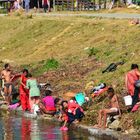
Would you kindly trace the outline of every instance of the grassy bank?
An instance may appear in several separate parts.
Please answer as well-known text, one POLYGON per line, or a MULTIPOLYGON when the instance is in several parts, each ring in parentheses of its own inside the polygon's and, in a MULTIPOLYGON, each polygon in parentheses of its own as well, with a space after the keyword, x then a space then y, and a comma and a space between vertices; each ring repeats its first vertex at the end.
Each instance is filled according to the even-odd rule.
MULTIPOLYGON (((37 76, 41 75, 39 78, 40 81, 50 81, 53 85, 57 94, 61 95, 69 90, 84 90, 85 84, 92 80, 95 80, 97 84, 101 82, 105 82, 109 85, 113 85, 121 98, 121 91, 124 87, 124 79, 125 73, 129 70, 132 63, 139 63, 140 47, 139 48, 140 34, 140 26, 131 25, 128 20, 120 20, 110 19, 78 17, 35 17, 29 16, 27 17, 22 15, 20 16, 16 16, 0 17, 0 58, 1 66, 6 62, 10 62, 14 66, 23 67, 27 67, 31 69, 35 74, 37 76), (116 71, 114 72, 102 74, 102 70, 107 67, 111 62, 125 61, 124 65, 118 67, 116 71), (49 73, 43 73, 47 71, 49 73)), ((94 123, 93 118, 94 114, 96 117, 97 109, 101 108, 102 101, 97 105, 93 105, 90 109, 86 122, 90 123, 94 123)), ((135 118, 137 120, 132 122, 135 126, 139 126, 139 119, 138 114, 131 114, 130 112, 130 117, 135 118)), ((129 114, 125 114, 125 115, 129 117, 129 114)))

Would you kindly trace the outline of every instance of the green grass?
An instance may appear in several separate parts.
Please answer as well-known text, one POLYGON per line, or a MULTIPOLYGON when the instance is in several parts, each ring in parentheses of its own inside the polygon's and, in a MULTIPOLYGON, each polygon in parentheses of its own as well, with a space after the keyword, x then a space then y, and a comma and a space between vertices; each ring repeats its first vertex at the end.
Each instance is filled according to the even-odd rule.
MULTIPOLYGON (((38 17, 32 16, 27 17, 22 15, 20 16, 15 16, 1 17, 0 24, 0 65, 8 61, 15 66, 19 66, 22 68, 27 68, 31 69, 36 75, 40 75, 47 71, 52 70, 62 70, 62 76, 55 75, 56 77, 54 85, 57 83, 58 87, 68 87, 67 90, 73 82, 76 89, 76 83, 81 84, 82 90, 84 90, 84 85, 91 80, 95 80, 96 84, 101 82, 105 82, 109 85, 112 85, 118 93, 121 93, 121 89, 125 87, 124 82, 125 73, 129 70, 132 63, 136 63, 140 64, 140 26, 130 25, 129 20, 120 20, 110 19, 78 17, 38 17), (125 61, 125 65, 119 66, 115 72, 107 73, 102 74, 102 70, 104 70, 111 62, 125 61), (94 70, 90 70, 90 66, 95 66, 94 70), (83 67, 87 67, 87 71, 82 71, 83 67), (78 75, 80 72, 84 72, 85 74, 78 75), (89 63, 89 62, 92 59, 96 60, 89 63), (95 65, 96 63, 99 65, 97 66, 95 65), (69 77, 65 77, 66 74, 69 77), (76 71, 76 73, 72 73, 76 71)), ((91 119, 96 117, 97 113, 98 105, 93 105, 87 114, 88 114, 88 118, 85 118, 85 121, 89 121, 91 123, 95 123, 96 121, 91 119), (95 110, 91 113, 90 112, 91 110, 95 110)), ((135 125, 139 125, 139 118, 136 119, 135 125)), ((62 93, 67 91, 61 91, 62 93)), ((99 107, 101 104, 99 102, 99 107)))
MULTIPOLYGON (((101 67, 92 73, 87 77, 94 77, 97 79, 107 81, 112 84, 112 76, 115 81, 119 83, 123 81, 122 77, 125 72, 129 70, 131 63, 139 63, 139 56, 140 52, 139 45, 140 36, 139 38, 140 30, 140 26, 131 26, 128 20, 103 19, 93 18, 71 17, 37 17, 27 18, 10 16, 8 17, 1 17, 0 24, 0 43, 1 41, 0 50, 0 61, 10 60, 13 64, 19 65, 38 64, 40 61, 45 60, 52 58, 56 59, 58 62, 62 63, 66 60, 78 61, 78 59, 85 58, 89 56, 94 57, 101 63, 101 67), (122 66, 114 73, 109 73, 102 75, 101 71, 112 62, 122 61, 120 60, 125 60, 126 64, 122 66), (90 48, 88 54, 86 48, 90 48)), ((41 70, 42 73, 45 70, 41 70)), ((41 68, 44 69, 44 66, 41 68)))
POLYGON ((60 65, 58 61, 56 59, 52 58, 50 59, 45 60, 47 61, 44 60, 40 62, 39 63, 35 68, 33 71, 35 75, 39 75, 50 70, 56 70, 59 66, 60 65))

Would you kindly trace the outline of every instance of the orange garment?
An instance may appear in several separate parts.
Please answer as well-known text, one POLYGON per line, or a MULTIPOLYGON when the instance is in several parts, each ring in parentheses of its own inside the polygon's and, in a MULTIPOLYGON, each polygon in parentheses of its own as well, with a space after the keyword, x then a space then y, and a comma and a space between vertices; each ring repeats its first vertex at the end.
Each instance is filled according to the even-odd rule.
POLYGON ((135 69, 133 70, 132 70, 126 74, 126 81, 125 79, 127 89, 130 95, 133 96, 134 95, 135 85, 134 85, 137 80, 139 80, 139 76, 137 75, 137 71, 139 70, 135 69))
POLYGON ((75 116, 76 109, 80 108, 80 111, 83 112, 84 112, 80 105, 77 103, 75 102, 77 101, 71 100, 68 102, 68 111, 69 113, 73 113, 75 116))

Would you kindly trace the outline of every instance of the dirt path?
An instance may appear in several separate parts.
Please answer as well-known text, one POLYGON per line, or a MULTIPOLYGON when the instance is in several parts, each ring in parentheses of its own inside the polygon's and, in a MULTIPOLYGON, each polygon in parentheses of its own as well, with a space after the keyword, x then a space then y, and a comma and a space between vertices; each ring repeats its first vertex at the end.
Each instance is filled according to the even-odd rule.
POLYGON ((57 16, 62 17, 79 17, 77 16, 84 17, 96 17, 109 18, 124 19, 131 19, 135 18, 136 19, 140 19, 140 14, 136 14, 135 12, 135 14, 121 13, 110 13, 112 14, 108 13, 100 13, 86 14, 88 13, 82 14, 66 14, 52 13, 47 14, 45 13, 40 13, 42 14, 37 13, 36 16, 49 16, 54 17, 52 16, 57 17, 57 16))
MULTIPOLYGON (((43 16, 58 17, 79 17, 77 16, 82 17, 96 17, 109 18, 124 19, 133 19, 131 18, 135 19, 133 18, 137 19, 140 19, 140 14, 132 13, 134 14, 122 13, 94 13, 90 14, 86 13, 80 14, 72 14, 58 13, 48 13, 50 14, 46 13, 48 14, 44 13, 37 13, 33 15, 39 16, 43 16)), ((5 16, 5 14, 0 14, 0 16, 5 16)))

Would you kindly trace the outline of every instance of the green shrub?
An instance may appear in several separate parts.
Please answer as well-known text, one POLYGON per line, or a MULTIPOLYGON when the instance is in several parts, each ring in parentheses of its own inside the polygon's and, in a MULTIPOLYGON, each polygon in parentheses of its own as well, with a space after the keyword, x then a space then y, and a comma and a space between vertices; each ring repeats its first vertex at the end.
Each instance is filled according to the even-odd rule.
POLYGON ((47 61, 43 60, 38 63, 38 66, 37 64, 33 70, 33 73, 36 75, 40 75, 47 71, 57 69, 59 67, 59 63, 56 59, 52 58, 50 59, 45 60, 47 61))
POLYGON ((88 52, 88 56, 91 57, 92 56, 96 56, 96 55, 99 51, 99 50, 93 47, 91 48, 89 48, 88 52))
POLYGON ((56 59, 52 58, 53 59, 48 59, 45 63, 43 67, 44 67, 44 69, 48 70, 53 69, 57 69, 59 65, 59 63, 56 59))
POLYGON ((107 51, 103 53, 105 54, 103 55, 110 56, 112 52, 111 51, 107 51))

